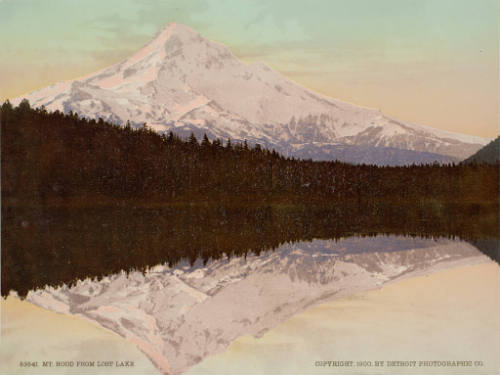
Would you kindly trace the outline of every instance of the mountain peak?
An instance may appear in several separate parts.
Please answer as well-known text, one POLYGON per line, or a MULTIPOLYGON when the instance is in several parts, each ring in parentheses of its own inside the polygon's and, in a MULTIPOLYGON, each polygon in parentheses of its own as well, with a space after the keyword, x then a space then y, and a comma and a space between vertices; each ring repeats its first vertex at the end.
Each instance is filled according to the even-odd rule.
POLYGON ((166 42, 173 37, 186 41, 193 38, 200 39, 200 35, 197 31, 190 27, 186 25, 174 22, 170 22, 167 26, 162 28, 153 39, 149 44, 162 45, 166 42))
MULTIPOLYGON (((132 75, 125 72, 129 67, 134 69, 127 72, 144 72, 144 69, 149 69, 148 77, 148 81, 156 77, 158 72, 158 66, 171 57, 178 55, 179 50, 188 45, 197 45, 204 40, 198 32, 188 26, 178 23, 172 22, 158 32, 153 39, 140 50, 117 66, 112 66, 104 72, 104 76, 114 75, 124 73, 127 77, 132 75)), ((196 47, 191 47, 191 49, 196 49, 196 47)))
POLYGON ((170 22, 169 24, 161 29, 158 36, 163 37, 167 37, 175 35, 181 35, 198 36, 199 34, 196 30, 184 24, 179 23, 175 22, 170 22))

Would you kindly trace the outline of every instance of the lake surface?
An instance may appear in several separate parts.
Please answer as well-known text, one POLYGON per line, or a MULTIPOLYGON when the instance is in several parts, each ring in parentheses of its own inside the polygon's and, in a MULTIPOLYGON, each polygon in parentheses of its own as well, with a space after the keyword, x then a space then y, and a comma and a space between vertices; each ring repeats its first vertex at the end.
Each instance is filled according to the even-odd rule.
POLYGON ((41 307, 58 312, 83 317, 122 336, 141 350, 161 373, 178 375, 185 372, 209 357, 225 351, 236 339, 249 335, 258 339, 295 315, 329 301, 380 287, 391 282, 458 266, 486 262, 498 256, 498 209, 492 206, 431 204, 420 207, 375 204, 367 208, 359 205, 309 206, 280 205, 257 207, 206 204, 153 207, 118 206, 70 207, 46 207, 2 206, 2 296, 14 293, 41 307))
POLYGON ((447 268, 490 261, 482 252, 467 242, 443 238, 435 239, 416 238, 392 235, 370 237, 352 237, 335 240, 317 240, 284 244, 276 249, 262 252, 258 255, 251 253, 204 262, 200 259, 192 264, 188 261, 182 261, 171 267, 162 263, 143 272, 117 273, 98 280, 81 280, 71 287, 49 287, 30 292, 26 299, 39 306, 58 312, 83 316, 117 333, 133 343, 150 358, 153 363, 162 373, 181 374, 208 357, 225 351, 229 345, 240 337, 249 335, 258 338, 292 317, 312 307, 331 300, 380 287, 392 281, 430 273, 447 268))
POLYGON ((286 375, 291 374, 314 375, 334 374, 341 375, 488 375, 497 374, 500 367, 498 352, 500 325, 500 303, 498 286, 500 282, 500 267, 494 261, 472 265, 460 266, 423 276, 417 276, 386 285, 379 289, 363 292, 318 305, 294 316, 260 338, 249 335, 238 338, 224 352, 207 358, 187 371, 185 375, 244 375, 265 374, 286 375), (452 366, 455 361, 468 361, 468 366, 452 366), (337 365, 342 361, 346 363, 353 361, 351 366, 337 365), (382 366, 375 366, 375 361, 383 362, 382 366), (451 362, 451 366, 442 366, 447 361, 451 362), (336 366, 327 362, 338 361, 336 366))

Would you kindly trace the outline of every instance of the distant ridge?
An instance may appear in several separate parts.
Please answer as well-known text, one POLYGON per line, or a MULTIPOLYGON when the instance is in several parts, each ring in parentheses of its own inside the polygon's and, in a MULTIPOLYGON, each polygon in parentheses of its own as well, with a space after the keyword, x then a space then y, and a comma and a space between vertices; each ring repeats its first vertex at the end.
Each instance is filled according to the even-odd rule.
POLYGON ((500 163, 500 135, 497 138, 478 151, 473 155, 462 162, 464 163, 486 163, 491 164, 500 163))

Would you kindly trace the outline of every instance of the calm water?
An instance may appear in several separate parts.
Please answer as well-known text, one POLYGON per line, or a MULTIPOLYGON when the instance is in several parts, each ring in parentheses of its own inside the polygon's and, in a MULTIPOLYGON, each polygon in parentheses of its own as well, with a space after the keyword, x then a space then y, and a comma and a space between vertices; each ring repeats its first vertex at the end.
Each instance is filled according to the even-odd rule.
POLYGON ((54 208, 2 207, 2 292, 5 296, 12 289, 36 305, 62 313, 79 314, 133 341, 162 373, 181 374, 208 356, 225 351, 233 341, 244 335, 259 337, 291 317, 315 305, 343 296, 379 287, 390 281, 464 264, 487 261, 485 254, 498 255, 498 211, 495 207, 434 205, 425 207, 373 206, 369 208, 356 206, 312 207, 295 206, 231 207, 207 204, 201 205, 152 208, 130 207, 54 208))
POLYGON ((247 207, 229 207, 207 204, 204 205, 155 208, 125 207, 64 208, 2 207, 2 295, 7 295, 11 289, 23 296, 30 290, 47 285, 54 286, 82 279, 106 276, 122 271, 145 270, 152 266, 165 263, 172 265, 184 260, 190 263, 266 252, 282 245, 316 239, 337 240, 352 236, 369 237, 392 234, 405 236, 418 243, 418 238, 460 238, 470 242, 492 257, 498 257, 498 211, 496 207, 439 205, 425 207, 375 206, 369 208, 356 206, 315 207, 285 206, 251 208, 247 207))
POLYGON ((336 298, 379 287, 393 280, 424 274, 459 265, 489 261, 487 257, 470 243, 446 238, 425 238, 391 235, 380 235, 375 237, 351 237, 335 240, 317 240, 283 244, 273 250, 263 251, 259 254, 235 255, 205 262, 200 259, 191 264, 186 259, 171 267, 164 264, 157 265, 144 272, 119 272, 97 280, 86 279, 71 287, 48 288, 29 293, 27 297, 29 301, 45 308, 63 313, 79 314, 131 340, 146 354, 162 373, 181 374, 207 357, 225 351, 232 342, 242 336, 249 335, 258 338, 293 316, 311 307, 336 298))

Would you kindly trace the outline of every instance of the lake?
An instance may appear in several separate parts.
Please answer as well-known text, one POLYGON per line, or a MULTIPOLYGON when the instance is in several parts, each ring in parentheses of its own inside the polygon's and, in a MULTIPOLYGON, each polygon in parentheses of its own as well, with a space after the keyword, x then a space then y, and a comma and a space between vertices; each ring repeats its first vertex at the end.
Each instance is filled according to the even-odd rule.
POLYGON ((379 288, 387 284, 456 267, 494 262, 487 255, 496 254, 498 243, 494 230, 496 216, 473 207, 468 207, 468 215, 456 215, 457 207, 438 207, 433 210, 410 211, 388 206, 363 211, 361 207, 303 207, 291 206, 251 208, 195 205, 188 207, 148 207, 38 208, 14 207, 4 215, 5 227, 12 230, 2 233, 4 272, 1 286, 48 310, 83 317, 125 338, 141 350, 161 373, 181 374, 215 355, 223 353, 235 342, 243 337, 261 338, 292 318, 325 303, 379 288))
POLYGON ((489 261, 487 257, 469 243, 446 239, 422 239, 391 235, 361 238, 353 237, 337 240, 316 240, 283 245, 274 250, 263 252, 259 255, 250 254, 210 261, 205 264, 200 260, 194 263, 180 262, 174 266, 158 265, 143 272, 118 273, 93 281, 89 279, 79 281, 72 287, 47 288, 28 293, 27 300, 39 306, 62 313, 80 315, 92 320, 135 343, 163 373, 180 374, 209 356, 222 352, 235 340, 244 335, 251 335, 258 338, 295 315, 311 307, 337 298, 380 287, 392 281, 434 272, 446 268, 489 261))

